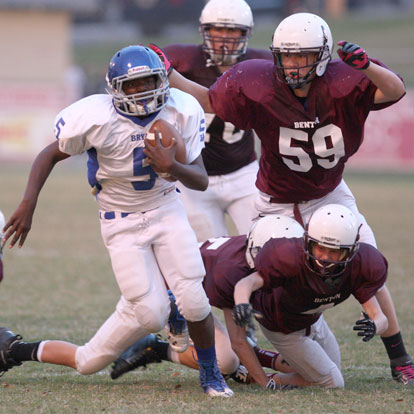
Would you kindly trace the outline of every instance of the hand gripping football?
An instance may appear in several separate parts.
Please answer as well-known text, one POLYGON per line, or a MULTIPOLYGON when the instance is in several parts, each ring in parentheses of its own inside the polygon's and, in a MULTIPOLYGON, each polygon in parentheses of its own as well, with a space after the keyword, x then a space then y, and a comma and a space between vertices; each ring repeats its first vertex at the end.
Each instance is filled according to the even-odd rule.
MULTIPOLYGON (((176 146, 175 159, 179 162, 185 164, 186 162, 186 151, 185 144, 181 136, 181 135, 173 125, 162 119, 159 119, 153 123, 148 133, 146 138, 151 145, 156 146, 155 129, 157 129, 160 136, 160 140, 163 147, 168 147, 172 144, 173 138, 176 140, 176 146)), ((165 178, 171 175, 164 173, 160 173, 154 166, 153 168, 161 177, 165 178)))

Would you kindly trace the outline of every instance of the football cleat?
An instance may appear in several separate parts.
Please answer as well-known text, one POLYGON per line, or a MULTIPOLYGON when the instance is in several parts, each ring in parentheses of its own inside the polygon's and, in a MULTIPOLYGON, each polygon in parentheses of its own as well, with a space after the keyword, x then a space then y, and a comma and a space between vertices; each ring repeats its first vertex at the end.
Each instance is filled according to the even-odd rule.
POLYGON ((14 360, 10 355, 11 349, 13 345, 17 342, 21 341, 22 337, 20 335, 16 335, 5 327, 0 327, 0 376, 4 375, 4 373, 15 366, 19 366, 23 364, 22 363, 14 360))
POLYGON ((414 366, 412 360, 409 360, 405 365, 397 366, 391 366, 392 378, 396 381, 401 383, 405 385, 414 385, 414 366))
POLYGON ((172 350, 178 353, 182 353, 186 351, 189 345, 189 333, 186 320, 180 313, 176 304, 175 298, 170 289, 168 292, 170 299, 171 311, 169 317, 168 322, 165 328, 166 335, 169 343, 172 350))
POLYGON ((139 340, 125 351, 121 355, 112 365, 111 378, 115 380, 124 374, 137 368, 142 367, 146 367, 146 365, 153 363, 161 363, 162 360, 156 349, 157 344, 163 342, 158 335, 150 334, 139 340))
POLYGON ((203 390, 208 396, 213 397, 223 397, 227 398, 233 396, 233 391, 229 388, 224 379, 218 368, 216 359, 215 361, 202 362, 198 361, 199 366, 200 380, 200 384, 203 390))
POLYGON ((240 364, 236 371, 230 375, 230 378, 239 383, 248 384, 252 383, 253 381, 252 377, 250 376, 248 371, 244 366, 240 364))

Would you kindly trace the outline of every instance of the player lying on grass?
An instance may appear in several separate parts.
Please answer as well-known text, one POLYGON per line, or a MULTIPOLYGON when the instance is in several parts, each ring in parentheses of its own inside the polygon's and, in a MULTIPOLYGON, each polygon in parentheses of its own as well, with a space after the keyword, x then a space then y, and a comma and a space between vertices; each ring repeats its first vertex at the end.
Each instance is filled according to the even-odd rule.
MULTIPOLYGON (((218 258, 218 263, 225 261, 224 268, 206 290, 213 304, 218 304, 213 300, 223 291, 234 290, 234 303, 233 316, 239 327, 232 321, 229 309, 233 302, 233 297, 227 297, 228 309, 224 309, 226 321, 232 347, 239 356, 242 363, 256 382, 267 387, 281 388, 285 385, 301 386, 316 385, 331 387, 344 387, 344 382, 340 368, 340 354, 337 341, 324 320, 322 312, 342 302, 352 294, 364 306, 364 318, 355 323, 354 329, 367 341, 380 334, 387 328, 387 319, 376 301, 375 294, 385 283, 387 272, 387 262, 378 250, 367 244, 358 242, 359 228, 356 218, 349 209, 340 205, 328 205, 317 210, 311 218, 308 229, 303 238, 274 238, 264 245, 256 241, 260 232, 252 233, 253 242, 248 245, 247 255, 256 256, 255 261, 257 272, 246 274, 234 270, 240 262, 241 250, 229 255, 236 238, 217 244, 218 258), (283 356, 293 372, 284 374, 275 374, 269 379, 262 366, 275 367, 262 360, 260 353, 252 351, 246 340, 244 327, 250 323, 253 311, 262 316, 258 319, 261 329, 267 338, 283 356), (239 260, 228 260, 238 256, 239 260)), ((134 360, 136 367, 167 358, 158 352, 159 348, 150 346, 146 349, 142 346, 132 347, 117 360, 113 372, 117 375, 124 370, 127 362, 134 360)), ((256 231, 261 227, 258 221, 256 231)))

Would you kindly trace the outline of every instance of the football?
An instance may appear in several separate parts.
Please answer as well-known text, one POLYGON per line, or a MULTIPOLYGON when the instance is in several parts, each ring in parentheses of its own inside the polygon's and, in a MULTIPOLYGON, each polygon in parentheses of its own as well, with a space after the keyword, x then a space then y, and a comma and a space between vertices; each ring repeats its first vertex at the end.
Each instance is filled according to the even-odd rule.
POLYGON ((159 119, 154 122, 151 127, 148 134, 146 139, 155 146, 155 137, 154 130, 156 127, 161 136, 161 142, 164 147, 168 147, 171 143, 173 138, 175 138, 177 142, 176 149, 175 159, 181 163, 186 164, 186 151, 185 144, 180 134, 173 125, 162 119, 159 119))

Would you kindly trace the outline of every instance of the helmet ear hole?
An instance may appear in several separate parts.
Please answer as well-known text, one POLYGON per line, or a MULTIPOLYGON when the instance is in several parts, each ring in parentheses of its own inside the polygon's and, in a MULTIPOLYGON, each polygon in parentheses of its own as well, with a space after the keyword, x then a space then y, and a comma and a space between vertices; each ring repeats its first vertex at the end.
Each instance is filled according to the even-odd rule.
POLYGON ((254 260, 260 250, 266 242, 272 238, 278 238, 287 237, 285 238, 299 237, 303 237, 304 230, 298 222, 292 218, 281 215, 269 215, 260 218, 253 224, 249 233, 247 236, 247 245, 245 257, 248 264, 252 269, 255 267, 254 260))

